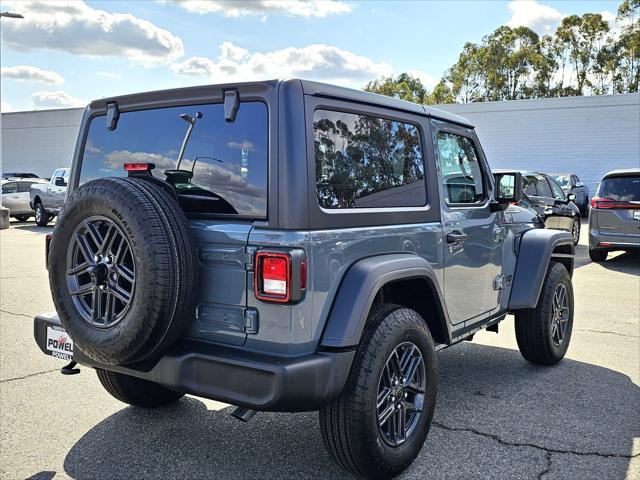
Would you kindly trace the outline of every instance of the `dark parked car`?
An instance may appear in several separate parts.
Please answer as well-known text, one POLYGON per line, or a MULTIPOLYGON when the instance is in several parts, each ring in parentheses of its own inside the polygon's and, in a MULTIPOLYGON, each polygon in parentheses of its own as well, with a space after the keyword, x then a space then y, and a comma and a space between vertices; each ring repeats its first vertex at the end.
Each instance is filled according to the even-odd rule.
MULTIPOLYGON (((481 329, 495 330, 508 313, 514 314, 517 344, 524 358, 535 364, 552 365, 563 359, 571 339, 574 305, 572 282, 575 249, 569 233, 535 227, 532 212, 511 204, 521 199, 520 173, 492 174, 472 124, 464 118, 439 110, 375 94, 295 79, 186 88, 103 99, 92 102, 84 113, 69 179, 69 194, 50 241, 48 251, 49 284, 57 313, 34 318, 34 336, 42 352, 71 362, 62 373, 78 373, 75 362, 94 369, 105 390, 123 402, 145 408, 171 404, 187 393, 237 405, 232 415, 247 421, 258 411, 318 411, 323 442, 338 464, 358 477, 382 479, 396 476, 417 457, 428 435, 436 403, 438 377, 436 351, 470 338, 481 329)), ((521 369, 521 375, 537 375, 539 370, 521 369)), ((173 409, 162 415, 183 415, 185 410, 173 409)))
POLYGON ((589 256, 594 261, 605 261, 610 250, 632 250, 640 248, 640 169, 628 169, 626 170, 615 170, 606 174, 600 183, 592 200, 589 216, 589 256))
POLYGON ((583 216, 587 216, 589 209, 589 201, 590 199, 588 186, 581 182, 577 175, 566 173, 561 173, 557 174, 550 174, 550 177, 558 183, 558 184, 567 195, 572 193, 576 196, 574 202, 578 207, 580 209, 583 216))
MULTIPOLYGON (((522 187, 523 191, 522 198, 518 205, 535 211, 546 228, 564 230, 570 232, 576 245, 579 243, 581 222, 580 210, 573 201, 575 197, 571 193, 565 194, 561 187, 548 175, 544 173, 527 171, 520 171, 523 183, 522 187)), ((499 169, 495 172, 509 172, 509 170, 499 169)))
POLYGON ((39 176, 35 174, 26 172, 3 172, 2 174, 2 178, 3 180, 8 179, 17 179, 21 178, 30 179, 35 179, 39 178, 39 176))

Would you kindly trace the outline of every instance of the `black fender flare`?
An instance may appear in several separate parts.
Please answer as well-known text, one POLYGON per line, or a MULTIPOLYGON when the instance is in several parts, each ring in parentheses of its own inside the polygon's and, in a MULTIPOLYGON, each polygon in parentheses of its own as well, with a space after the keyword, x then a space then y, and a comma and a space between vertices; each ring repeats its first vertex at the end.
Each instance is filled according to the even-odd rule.
POLYGON ((517 250, 517 259, 508 307, 510 311, 514 310, 527 309, 536 307, 549 264, 552 258, 564 263, 571 276, 573 272, 575 248, 571 234, 565 231, 548 229, 531 229, 522 234, 516 246, 517 250))
POLYGON ((443 324, 443 330, 450 340, 450 328, 443 297, 435 270, 429 262, 416 254, 400 253, 379 255, 362 259, 354 263, 346 273, 333 300, 332 306, 326 322, 320 344, 324 348, 346 348, 358 345, 370 310, 376 295, 383 286, 394 281, 412 278, 424 278, 435 296, 442 310, 440 317, 443 324))

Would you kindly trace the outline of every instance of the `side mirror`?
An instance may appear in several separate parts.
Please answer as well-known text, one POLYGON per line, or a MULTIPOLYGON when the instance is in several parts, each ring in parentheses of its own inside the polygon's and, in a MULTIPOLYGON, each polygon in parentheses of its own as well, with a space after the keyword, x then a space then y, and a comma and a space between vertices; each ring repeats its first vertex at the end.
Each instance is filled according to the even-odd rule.
POLYGON ((63 187, 68 185, 67 184, 63 177, 55 177, 54 182, 55 186, 59 186, 63 187))
POLYGON ((507 173, 500 173, 494 174, 496 191, 495 192, 495 198, 498 203, 502 204, 517 203, 521 201, 522 197, 522 176, 520 172, 509 172, 507 173))
POLYGON ((575 201, 576 199, 576 195, 574 193, 571 193, 567 194, 567 200, 570 201, 575 201))
POLYGON ((575 187, 582 187, 584 186, 583 182, 576 182, 575 187))

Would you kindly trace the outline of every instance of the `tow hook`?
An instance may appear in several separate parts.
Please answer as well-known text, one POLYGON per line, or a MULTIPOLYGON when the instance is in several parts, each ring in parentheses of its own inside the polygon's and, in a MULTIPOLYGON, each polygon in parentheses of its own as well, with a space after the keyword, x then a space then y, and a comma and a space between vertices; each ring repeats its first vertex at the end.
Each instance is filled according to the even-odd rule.
POLYGON ((72 361, 70 363, 62 368, 61 369, 61 373, 64 375, 73 375, 81 373, 79 368, 75 368, 78 362, 72 361))
POLYGON ((231 412, 231 416, 242 422, 247 422, 253 418, 258 411, 253 410, 243 407, 237 407, 231 412))

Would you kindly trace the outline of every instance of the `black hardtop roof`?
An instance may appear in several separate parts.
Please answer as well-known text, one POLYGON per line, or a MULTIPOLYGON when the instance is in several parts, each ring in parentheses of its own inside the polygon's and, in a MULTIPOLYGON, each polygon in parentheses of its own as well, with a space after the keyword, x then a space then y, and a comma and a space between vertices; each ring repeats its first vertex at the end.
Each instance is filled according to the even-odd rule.
POLYGON ((309 95, 329 97, 346 100, 403 111, 435 118, 455 123, 473 128, 473 124, 463 117, 435 108, 360 90, 313 81, 294 79, 241 82, 197 86, 136 93, 99 99, 90 103, 89 109, 103 108, 106 103, 135 101, 136 100, 148 101, 174 96, 179 93, 181 97, 188 96, 198 97, 202 93, 213 88, 223 89, 260 85, 275 88, 281 87, 296 82, 301 83, 304 94, 309 95))

